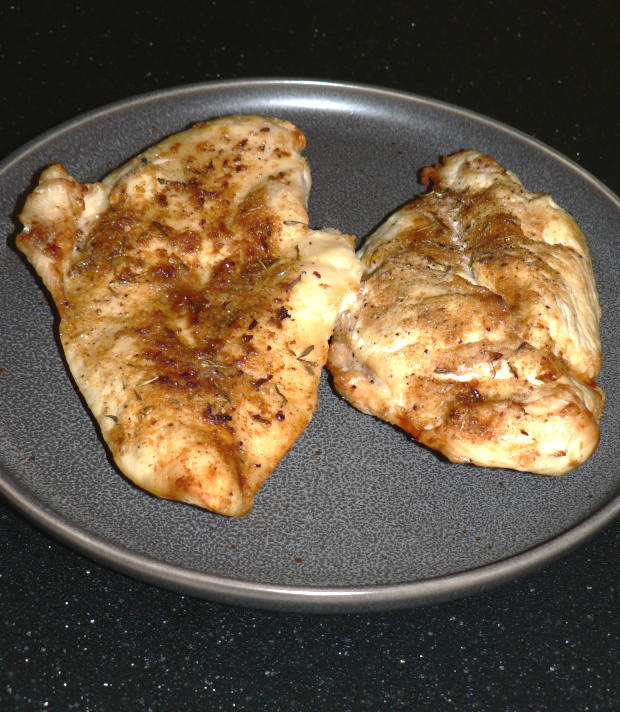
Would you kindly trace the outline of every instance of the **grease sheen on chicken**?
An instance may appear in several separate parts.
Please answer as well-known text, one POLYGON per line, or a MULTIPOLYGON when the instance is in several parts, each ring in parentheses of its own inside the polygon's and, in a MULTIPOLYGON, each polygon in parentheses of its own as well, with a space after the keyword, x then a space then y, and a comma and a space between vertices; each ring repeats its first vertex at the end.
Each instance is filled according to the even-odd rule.
POLYGON ((434 189, 390 216, 366 241, 359 253, 366 269, 357 299, 338 319, 328 359, 337 391, 357 408, 399 426, 426 445, 440 451, 452 461, 556 475, 564 474, 585 461, 598 445, 603 393, 594 383, 601 366, 599 331, 600 310, 587 243, 575 220, 546 194, 527 192, 515 175, 487 156, 466 150, 448 157, 439 165, 424 169, 422 181, 434 189))
POLYGON ((306 201, 310 186, 310 171, 301 154, 306 138, 290 122, 253 116, 230 116, 197 125, 154 146, 98 183, 81 185, 58 164, 45 170, 20 215, 25 228, 16 241, 50 290, 60 315, 60 335, 69 367, 119 467, 130 480, 158 496, 188 502, 228 516, 247 514, 257 491, 311 419, 317 404, 318 384, 335 318, 343 300, 356 294, 362 269, 353 249, 353 238, 334 231, 309 231, 306 201))

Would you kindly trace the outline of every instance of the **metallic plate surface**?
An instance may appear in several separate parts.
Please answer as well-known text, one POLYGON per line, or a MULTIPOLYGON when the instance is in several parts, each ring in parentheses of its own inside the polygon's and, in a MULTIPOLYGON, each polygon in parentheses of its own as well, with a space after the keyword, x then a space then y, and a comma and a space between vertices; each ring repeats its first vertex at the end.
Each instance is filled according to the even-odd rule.
POLYGON ((3 238, 0 247, 0 493, 45 530, 82 553, 128 575, 180 592, 229 603, 273 609, 322 612, 374 610, 421 605, 475 593, 537 568, 590 537, 620 514, 620 480, 616 442, 620 414, 619 341, 617 337, 620 203, 610 190, 574 163, 538 141, 494 120, 429 99, 371 86, 290 79, 256 79, 192 85, 129 99, 83 115, 32 141, 0 164, 0 217, 3 238), (305 133, 313 183, 309 206, 311 227, 335 227, 363 238, 395 208, 424 190, 416 178, 420 168, 458 150, 470 147, 489 154, 516 173, 528 189, 548 192, 577 218, 589 241, 602 306, 603 368, 599 382, 607 397, 599 449, 585 465, 561 479, 451 464, 386 423, 359 413, 333 393, 327 372, 322 375, 318 410, 312 422, 259 493, 248 518, 232 520, 181 504, 157 499, 130 484, 112 464, 98 430, 68 372, 58 340, 56 312, 38 278, 13 245, 19 227, 16 216, 44 166, 57 161, 82 182, 93 181, 164 136, 200 121, 231 113, 253 113, 290 119, 305 133))

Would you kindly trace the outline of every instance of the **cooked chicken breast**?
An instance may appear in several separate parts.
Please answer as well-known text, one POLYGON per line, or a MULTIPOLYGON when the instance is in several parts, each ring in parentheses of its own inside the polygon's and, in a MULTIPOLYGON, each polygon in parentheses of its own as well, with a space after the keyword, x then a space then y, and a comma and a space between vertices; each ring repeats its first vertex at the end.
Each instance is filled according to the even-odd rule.
POLYGON ((423 170, 423 183, 432 183, 434 190, 398 210, 368 238, 359 253, 365 270, 357 300, 339 316, 328 358, 336 390, 356 408, 397 425, 453 461, 561 476, 586 460, 598 445, 603 394, 594 381, 601 364, 599 332, 600 309, 586 240, 574 219, 547 195, 527 192, 515 175, 481 153, 466 151, 447 157, 442 164, 423 170))
POLYGON ((337 232, 309 230, 306 205, 311 175, 301 154, 306 138, 287 121, 250 116, 232 116, 201 124, 161 142, 104 179, 102 183, 81 185, 58 164, 45 170, 20 215, 24 228, 17 241, 52 295, 60 315, 60 337, 70 369, 120 470, 134 483, 156 495, 197 505, 226 515, 241 516, 248 512, 257 491, 309 422, 316 407, 318 385, 336 315, 343 301, 357 293, 362 269, 353 249, 353 238, 337 232))

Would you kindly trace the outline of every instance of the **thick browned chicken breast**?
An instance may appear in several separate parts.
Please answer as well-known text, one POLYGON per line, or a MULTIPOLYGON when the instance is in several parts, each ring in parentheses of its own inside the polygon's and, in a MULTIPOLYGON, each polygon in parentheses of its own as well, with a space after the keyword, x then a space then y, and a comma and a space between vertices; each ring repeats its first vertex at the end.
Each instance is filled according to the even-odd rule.
POLYGON ((17 241, 51 293, 60 315, 60 335, 69 367, 120 469, 134 483, 159 496, 195 504, 226 515, 241 516, 250 510, 255 493, 309 422, 316 407, 318 385, 336 315, 344 299, 356 293, 362 271, 350 236, 309 230, 306 204, 311 175, 301 153, 306 141, 302 133, 287 121, 250 116, 232 116, 201 124, 163 141, 98 183, 82 186, 57 165, 46 169, 20 215, 24 228, 17 241))
POLYGON ((397 211, 367 239, 359 254, 366 268, 357 301, 339 316, 327 361, 338 392, 358 409, 397 425, 453 461, 554 475, 564 474, 585 461, 597 447, 603 394, 594 381, 601 364, 599 333, 600 312, 587 243, 575 220, 547 195, 528 192, 514 175, 486 155, 465 150, 424 171, 422 181, 432 183, 434 190, 397 211))

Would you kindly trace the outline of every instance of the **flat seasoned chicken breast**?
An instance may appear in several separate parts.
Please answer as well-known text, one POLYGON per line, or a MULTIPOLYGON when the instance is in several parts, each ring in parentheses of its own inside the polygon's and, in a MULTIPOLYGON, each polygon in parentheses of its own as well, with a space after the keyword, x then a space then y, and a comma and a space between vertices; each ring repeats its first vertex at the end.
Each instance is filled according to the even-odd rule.
POLYGON ((432 183, 434 190, 398 210, 368 238, 359 253, 365 270, 357 300, 339 316, 328 358, 336 390, 357 408, 397 425, 431 448, 437 449, 452 461, 561 476, 585 461, 598 445, 603 394, 594 382, 601 365, 599 331, 600 309, 586 240, 574 219, 545 194, 527 192, 515 175, 481 153, 466 150, 446 158, 442 164, 423 170, 423 183, 432 183))
POLYGON ((158 496, 194 504, 225 515, 240 516, 248 513, 256 492, 307 425, 317 405, 317 389, 336 315, 343 301, 357 292, 362 269, 353 249, 353 238, 333 231, 310 231, 306 203, 310 185, 310 171, 301 154, 306 138, 289 122, 252 116, 230 116, 197 125, 154 146, 97 184, 79 184, 59 164, 46 169, 20 215, 24 228, 17 241, 51 293, 60 315, 60 335, 67 363, 121 471, 136 484, 158 496))

